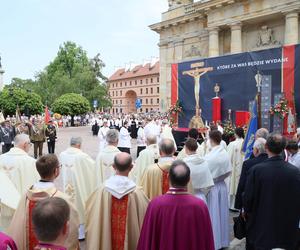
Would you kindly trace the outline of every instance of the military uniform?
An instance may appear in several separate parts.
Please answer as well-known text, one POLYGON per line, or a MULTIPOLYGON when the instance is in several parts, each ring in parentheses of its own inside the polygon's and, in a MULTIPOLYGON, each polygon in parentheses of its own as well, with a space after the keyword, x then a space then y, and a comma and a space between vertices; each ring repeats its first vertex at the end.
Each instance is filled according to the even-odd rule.
POLYGON ((0 140, 2 147, 2 153, 5 153, 9 151, 13 146, 14 141, 15 133, 14 127, 12 126, 6 121, 6 123, 2 124, 0 127, 0 140))
POLYGON ((55 142, 57 138, 56 129, 56 128, 53 124, 49 124, 46 129, 45 134, 47 139, 48 149, 48 153, 50 154, 54 154, 55 150, 55 142))
POLYGON ((30 127, 30 139, 31 141, 34 145, 34 158, 38 159, 37 158, 37 156, 41 157, 43 153, 43 144, 45 141, 45 130, 43 122, 38 124, 35 124, 30 127))

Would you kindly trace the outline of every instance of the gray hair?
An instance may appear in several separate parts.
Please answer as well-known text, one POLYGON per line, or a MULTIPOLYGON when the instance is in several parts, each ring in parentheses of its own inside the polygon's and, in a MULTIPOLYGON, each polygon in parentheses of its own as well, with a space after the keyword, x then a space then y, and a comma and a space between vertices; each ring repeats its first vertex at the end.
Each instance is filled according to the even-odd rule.
POLYGON ((70 146, 79 145, 83 144, 82 143, 82 138, 80 137, 72 137, 70 141, 70 146))
POLYGON ((14 143, 16 147, 20 146, 25 143, 28 142, 30 142, 30 139, 28 135, 26 134, 20 134, 16 135, 14 139, 14 143))
POLYGON ((157 136, 152 134, 148 135, 146 139, 147 139, 148 146, 149 145, 158 143, 157 142, 157 136))
POLYGON ((175 146, 173 140, 166 138, 164 139, 162 139, 159 144, 159 150, 167 155, 172 156, 175 151, 175 146))
POLYGON ((253 148, 256 148, 258 150, 259 154, 267 152, 265 150, 266 139, 262 138, 257 138, 254 143, 253 148))
POLYGON ((107 133, 106 134, 106 140, 108 144, 114 144, 118 142, 119 138, 119 134, 118 130, 114 129, 109 129, 107 133))
POLYGON ((265 128, 261 128, 257 130, 255 134, 255 138, 257 139, 258 138, 262 138, 267 139, 268 135, 269 135, 269 131, 265 128))

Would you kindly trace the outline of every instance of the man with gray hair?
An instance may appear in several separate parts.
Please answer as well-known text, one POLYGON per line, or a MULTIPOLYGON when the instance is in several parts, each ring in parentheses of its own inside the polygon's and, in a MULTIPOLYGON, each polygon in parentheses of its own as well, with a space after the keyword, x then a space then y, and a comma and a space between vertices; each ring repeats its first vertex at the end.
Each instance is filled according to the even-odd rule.
POLYGON ((85 203, 88 198, 91 194, 96 188, 96 169, 95 162, 89 155, 85 153, 81 150, 82 142, 82 137, 72 137, 70 141, 70 147, 61 153, 59 157, 62 168, 61 173, 57 180, 57 187, 63 192, 69 195, 74 203, 78 211, 79 215, 80 222, 79 235, 79 239, 84 239, 84 230, 85 218, 84 220, 85 203))
POLYGON ((243 207, 243 196, 245 189, 246 184, 248 175, 251 168, 255 165, 260 163, 264 161, 268 158, 268 156, 265 150, 266 139, 260 137, 255 140, 253 147, 253 152, 254 158, 249 159, 243 162, 241 174, 238 186, 237 191, 235 202, 235 206, 233 206, 237 209, 242 209, 243 207))
POLYGON ((114 160, 115 155, 119 153, 120 151, 117 147, 119 139, 119 134, 118 130, 114 129, 109 129, 106 134, 106 145, 103 149, 103 150, 98 153, 96 160, 97 182, 97 186, 99 186, 104 183, 104 181, 108 179, 110 177, 115 174, 115 171, 112 165, 114 160))
POLYGON ((147 138, 147 148, 140 152, 140 154, 136 160, 135 165, 132 171, 131 170, 130 178, 131 178, 139 185, 141 184, 141 180, 145 172, 148 167, 155 163, 155 161, 159 159, 159 150, 157 142, 157 138, 156 135, 151 135, 150 133, 147 138))
MULTIPOLYGON (((28 153, 31 147, 29 136, 25 134, 19 134, 14 139, 15 143, 15 147, 11 148, 10 151, 4 154, 0 155, 0 171, 8 177, 18 193, 21 195, 25 193, 30 187, 34 183, 38 181, 39 175, 35 167, 35 159, 28 155, 28 153)), ((7 227, 13 215, 13 210, 5 211, 3 208, 2 213, 2 222, 0 222, 2 228, 7 227)), ((17 204, 20 197, 15 197, 15 195, 12 195, 15 200, 17 204)), ((12 194, 14 193, 13 191, 1 186, 3 188, 12 194)))
POLYGON ((164 194, 168 191, 169 187, 168 173, 172 163, 175 159, 174 156, 175 148, 173 140, 169 139, 162 139, 159 144, 159 149, 160 157, 159 162, 151 165, 147 168, 141 179, 140 183, 149 199, 152 199, 159 195, 164 194))
POLYGON ((255 139, 262 138, 264 138, 266 140, 269 134, 269 131, 265 128, 261 128, 257 130, 255 134, 255 139))

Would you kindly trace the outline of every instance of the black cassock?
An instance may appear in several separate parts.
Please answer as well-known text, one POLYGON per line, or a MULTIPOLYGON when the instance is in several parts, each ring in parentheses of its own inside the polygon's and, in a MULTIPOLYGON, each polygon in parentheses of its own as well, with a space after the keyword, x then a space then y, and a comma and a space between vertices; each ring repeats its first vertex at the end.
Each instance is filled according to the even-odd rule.
POLYGON ((276 156, 266 160, 252 168, 248 177, 244 197, 244 206, 247 217, 247 240, 257 249, 268 250, 273 248, 296 249, 299 242, 300 199, 300 171, 292 165, 286 162, 279 156, 276 156))
POLYGON ((131 126, 130 130, 131 134, 131 137, 135 139, 137 138, 137 128, 135 120, 132 120, 131 122, 131 126))

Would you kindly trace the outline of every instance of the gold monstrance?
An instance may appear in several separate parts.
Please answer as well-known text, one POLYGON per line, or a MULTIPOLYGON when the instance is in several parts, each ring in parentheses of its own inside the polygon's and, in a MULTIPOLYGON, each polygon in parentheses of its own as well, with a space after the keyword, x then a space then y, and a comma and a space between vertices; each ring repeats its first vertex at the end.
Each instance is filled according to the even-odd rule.
POLYGON ((195 113, 189 124, 190 129, 191 128, 203 128, 205 127, 203 121, 201 117, 200 100, 200 80, 201 76, 208 72, 213 70, 213 67, 200 68, 205 64, 202 62, 198 63, 191 64, 191 70, 184 71, 182 74, 184 75, 188 75, 194 78, 194 92, 196 104, 195 107, 196 112, 195 113))

